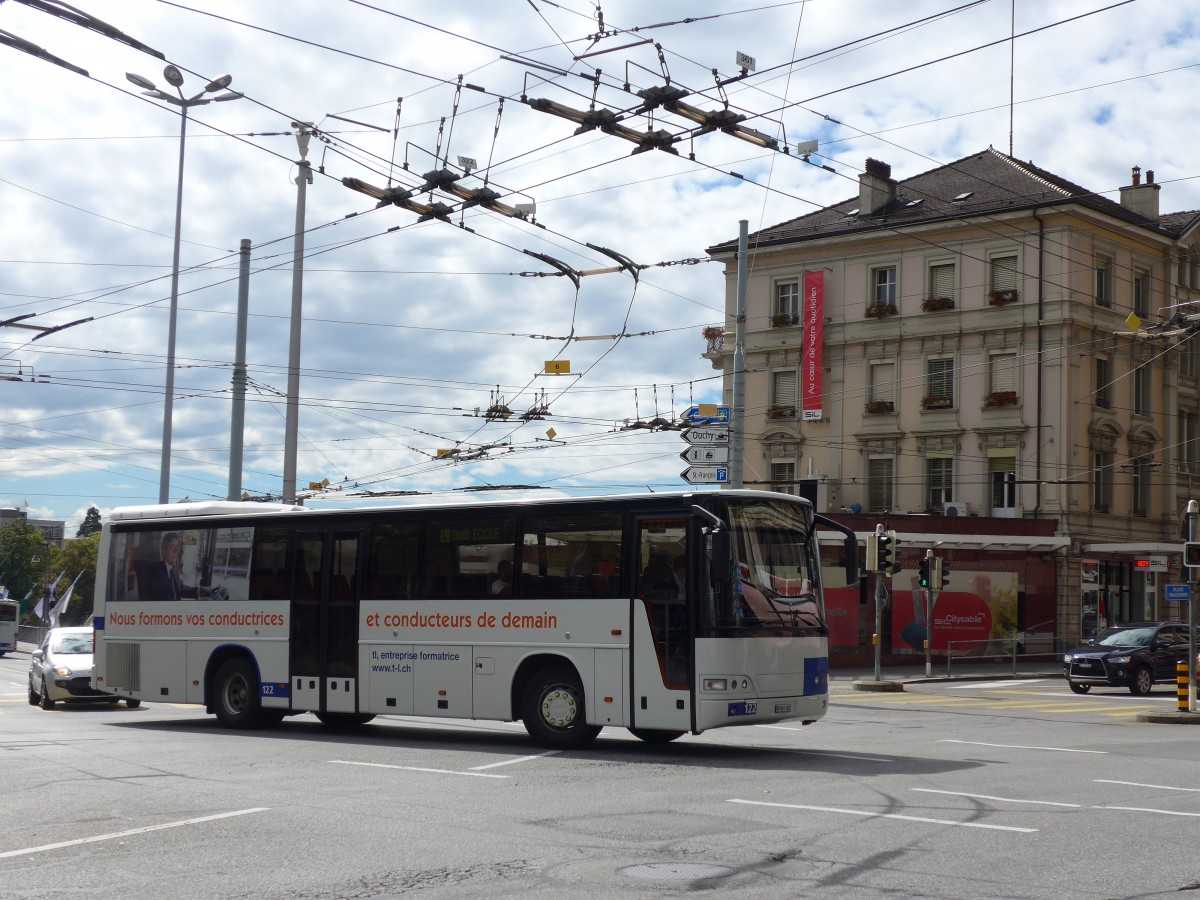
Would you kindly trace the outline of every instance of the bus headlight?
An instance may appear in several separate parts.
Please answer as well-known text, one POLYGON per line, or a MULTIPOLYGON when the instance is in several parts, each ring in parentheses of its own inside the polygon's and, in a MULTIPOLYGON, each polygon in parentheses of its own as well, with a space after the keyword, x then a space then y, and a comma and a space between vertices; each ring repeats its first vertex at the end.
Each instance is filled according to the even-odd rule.
POLYGON ((703 681, 703 691, 726 691, 728 686, 727 678, 705 678, 703 681))

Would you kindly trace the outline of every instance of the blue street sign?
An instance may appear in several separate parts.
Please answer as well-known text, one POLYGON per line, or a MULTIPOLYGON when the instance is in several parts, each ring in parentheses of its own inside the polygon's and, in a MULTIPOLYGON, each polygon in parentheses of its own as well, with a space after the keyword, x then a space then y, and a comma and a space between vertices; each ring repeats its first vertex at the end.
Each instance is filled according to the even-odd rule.
POLYGON ((692 406, 681 416, 684 420, 692 424, 728 424, 731 419, 731 408, 728 406, 716 406, 716 416, 704 416, 700 415, 700 406, 692 406))
POLYGON ((1165 586, 1165 600, 1172 602, 1187 602, 1191 600, 1191 587, 1187 584, 1169 584, 1165 586))

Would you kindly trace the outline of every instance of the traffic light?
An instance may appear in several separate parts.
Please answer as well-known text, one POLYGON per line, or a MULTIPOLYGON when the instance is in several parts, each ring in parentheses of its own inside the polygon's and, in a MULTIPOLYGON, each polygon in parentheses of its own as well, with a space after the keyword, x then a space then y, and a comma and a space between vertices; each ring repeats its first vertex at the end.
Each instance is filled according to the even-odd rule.
POLYGON ((928 589, 931 583, 930 570, 931 559, 927 557, 922 557, 919 562, 919 573, 918 580, 919 586, 923 589, 928 589))
POLYGON ((874 572, 879 571, 878 560, 878 542, 879 536, 876 534, 868 534, 866 541, 866 563, 865 567, 867 571, 874 572))
POLYGON ((883 535, 877 535, 877 571, 887 574, 894 574, 898 569, 895 557, 895 543, 894 532, 889 532, 883 535))
POLYGON ((932 574, 932 585, 933 589, 938 591, 943 590, 948 583, 948 574, 949 570, 948 561, 940 558, 935 558, 932 574))
POLYGON ((1200 542, 1195 542, 1189 541, 1184 544, 1183 564, 1187 567, 1200 567, 1200 542))

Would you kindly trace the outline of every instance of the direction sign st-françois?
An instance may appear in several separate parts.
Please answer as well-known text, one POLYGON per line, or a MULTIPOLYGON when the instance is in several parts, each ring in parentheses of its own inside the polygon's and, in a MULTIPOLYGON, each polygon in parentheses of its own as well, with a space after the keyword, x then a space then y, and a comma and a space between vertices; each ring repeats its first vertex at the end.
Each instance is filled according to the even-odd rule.
POLYGON ((728 467, 701 467, 693 466, 680 473, 683 480, 690 484, 724 484, 729 482, 728 467))

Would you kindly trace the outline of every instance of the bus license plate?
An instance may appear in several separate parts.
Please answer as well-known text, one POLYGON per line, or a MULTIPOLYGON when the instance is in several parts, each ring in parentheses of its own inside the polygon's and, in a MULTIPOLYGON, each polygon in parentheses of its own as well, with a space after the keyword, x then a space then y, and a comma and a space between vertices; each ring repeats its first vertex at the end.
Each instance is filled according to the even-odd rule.
POLYGON ((731 717, 740 716, 757 715, 757 701, 742 701, 740 702, 733 702, 728 704, 728 711, 727 715, 731 717))

